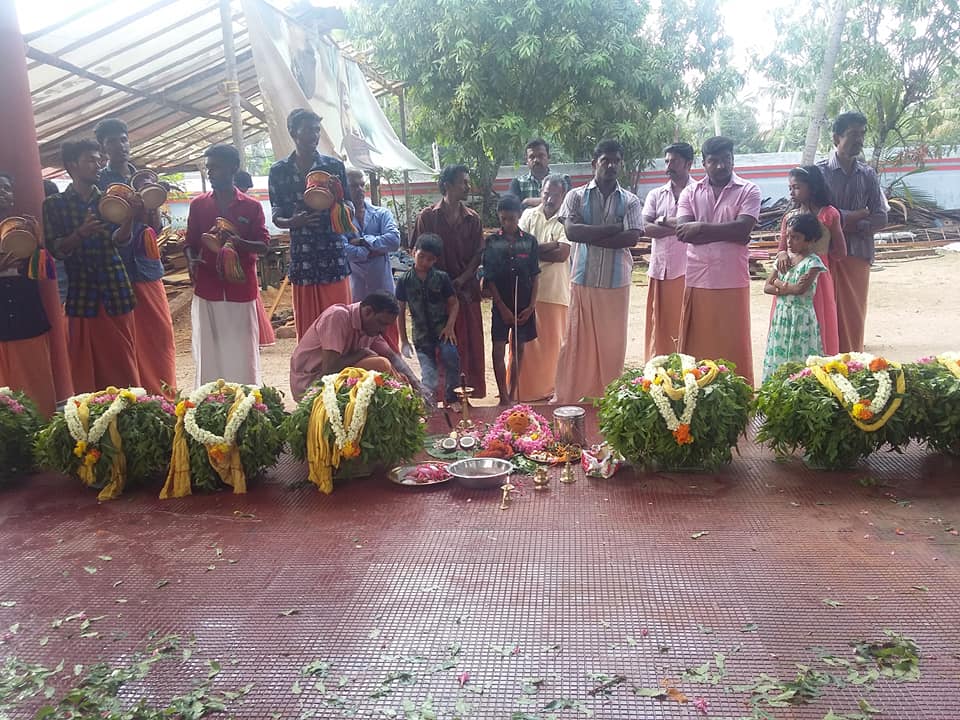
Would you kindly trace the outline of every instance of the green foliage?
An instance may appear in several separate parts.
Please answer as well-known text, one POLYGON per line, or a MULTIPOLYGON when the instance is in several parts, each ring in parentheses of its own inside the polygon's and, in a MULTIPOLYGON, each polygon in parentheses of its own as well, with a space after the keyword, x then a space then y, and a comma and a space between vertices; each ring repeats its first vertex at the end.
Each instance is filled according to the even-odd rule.
MULTIPOLYGON (((866 432, 858 428, 842 405, 812 374, 798 375, 805 367, 799 363, 786 363, 764 382, 757 396, 757 412, 763 417, 756 441, 769 445, 779 457, 787 456, 802 448, 807 461, 814 467, 829 469, 843 469, 853 467, 860 460, 887 445, 897 451, 909 442, 919 414, 922 410, 908 383, 905 395, 891 394, 891 402, 899 396, 903 403, 883 427, 873 432, 866 432)), ((864 397, 874 397, 878 384, 868 369, 850 375, 850 381, 864 397)))
MULTIPOLYGON (((254 406, 237 432, 236 439, 244 474, 249 481, 277 463, 283 449, 284 439, 281 429, 286 418, 281 395, 277 390, 264 386, 260 388, 266 412, 254 406)), ((187 434, 190 469, 193 489, 211 492, 222 487, 222 481, 210 463, 206 448, 187 434)), ((233 394, 223 395, 212 395, 198 405, 196 415, 198 426, 217 435, 224 435, 228 413, 234 401, 233 394)), ((249 393, 256 389, 252 386, 244 386, 245 392, 249 393)))
POLYGON ((408 83, 406 97, 412 140, 425 146, 434 141, 460 151, 448 160, 469 162, 487 203, 498 168, 505 160, 521 157, 524 144, 535 135, 550 138, 579 158, 588 157, 598 139, 617 136, 628 148, 628 170, 637 160, 658 155, 662 144, 672 136, 674 123, 671 111, 682 103, 709 108, 722 93, 737 85, 740 80, 724 61, 730 40, 722 33, 716 0, 686 0, 662 4, 654 23, 649 20, 647 0, 562 0, 547 4, 526 0, 478 0, 470 4, 448 0, 363 0, 351 15, 351 25, 358 42, 373 53, 373 60, 391 75, 408 83))
POLYGON ((918 441, 926 443, 931 449, 960 456, 960 379, 956 378, 948 369, 934 360, 930 362, 903 364, 907 386, 912 395, 918 399, 919 408, 915 418, 914 438, 918 441))
POLYGON ((217 674, 212 668, 205 678, 193 681, 193 688, 158 704, 143 697, 142 685, 133 690, 129 685, 142 683, 158 663, 169 663, 181 658, 185 664, 192 651, 182 650, 179 636, 167 636, 149 643, 144 651, 135 653, 123 664, 97 663, 86 668, 82 665, 75 665, 69 688, 63 692, 49 682, 64 677, 64 661, 52 668, 37 664, 28 664, 14 657, 7 657, 0 667, 0 717, 67 718, 94 718, 108 720, 196 720, 226 711, 239 699, 251 690, 252 684, 231 692, 212 688, 217 674), (59 700, 49 702, 59 695, 59 700))
MULTIPOLYGON (((122 441, 122 449, 126 462, 127 485, 153 479, 163 471, 170 459, 175 419, 172 406, 162 398, 156 397, 130 405, 117 416, 117 428, 122 441)), ((37 463, 40 467, 76 477, 83 460, 74 454, 75 441, 61 412, 56 414, 48 425, 37 434, 35 448, 37 463)), ((98 462, 94 465, 95 487, 102 488, 109 480, 112 461, 117 451, 107 432, 103 435, 98 447, 102 454, 98 462)), ((109 403, 90 404, 90 425, 109 408, 109 403)))
MULTIPOLYGON (((752 390, 745 381, 733 372, 734 363, 718 359, 717 364, 725 365, 730 371, 719 373, 716 380, 701 390, 690 427, 690 433, 694 439, 692 443, 680 445, 667 427, 649 392, 645 391, 640 383, 642 370, 630 369, 607 387, 599 406, 598 415, 601 435, 629 461, 649 467, 715 469, 731 461, 733 448, 746 427, 751 412, 752 390)), ((680 358, 673 355, 667 371, 680 372, 680 358)), ((683 412, 683 400, 671 403, 678 418, 683 412)))
MULTIPOLYGON (((397 378, 388 378, 385 384, 376 388, 369 408, 365 425, 360 438, 360 457, 341 461, 340 470, 334 477, 343 477, 352 473, 351 469, 361 465, 367 468, 378 466, 392 467, 413 457, 424 448, 425 432, 422 418, 425 411, 423 400, 404 382, 397 378)), ((317 382, 305 395, 296 409, 285 421, 283 431, 292 455, 299 460, 305 460, 307 455, 306 440, 309 419, 315 398, 322 387, 317 382)), ((347 405, 350 388, 343 384, 337 396, 341 414, 347 405)), ((328 423, 324 431, 328 442, 334 442, 334 437, 328 423)))
POLYGON ((21 391, 10 391, 0 395, 0 479, 31 471, 34 466, 33 444, 35 435, 44 425, 34 402, 21 391))
MULTIPOLYGON (((881 162, 886 148, 893 146, 905 147, 936 140, 936 132, 951 108, 956 108, 954 93, 960 62, 956 49, 960 41, 960 3, 956 0, 870 0, 858 3, 849 3, 835 79, 828 98, 828 115, 855 109, 868 115, 870 156, 875 166, 881 162)), ((790 97, 797 88, 802 105, 811 106, 827 43, 831 12, 829 0, 816 0, 812 3, 783 9, 777 16, 778 45, 770 55, 756 60, 776 97, 790 97)), ((826 150, 831 146, 829 134, 824 132, 819 149, 826 150)))

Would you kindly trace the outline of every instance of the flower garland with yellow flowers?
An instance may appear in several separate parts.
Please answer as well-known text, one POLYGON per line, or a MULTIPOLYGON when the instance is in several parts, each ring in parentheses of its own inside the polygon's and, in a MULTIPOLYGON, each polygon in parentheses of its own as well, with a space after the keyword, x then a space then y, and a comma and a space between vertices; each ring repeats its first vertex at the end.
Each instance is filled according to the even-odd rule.
POLYGON ((956 378, 960 379, 960 352, 946 352, 936 356, 937 362, 951 372, 956 378))
POLYGON ((681 369, 683 380, 683 389, 674 387, 672 379, 665 368, 671 357, 666 355, 657 356, 648 361, 644 367, 642 379, 642 388, 649 393, 667 427, 672 433, 678 445, 693 443, 695 439, 690 429, 700 390, 714 381, 719 371, 718 365, 709 360, 701 361, 706 373, 697 366, 695 358, 684 354, 677 354, 681 361, 681 369), (679 418, 675 413, 671 401, 683 401, 683 410, 679 418))
POLYGON ((384 383, 381 373, 348 366, 337 375, 327 375, 322 378, 322 390, 314 399, 309 419, 306 444, 309 469, 309 479, 325 494, 332 493, 333 470, 339 467, 342 459, 352 459, 360 456, 360 441, 370 405, 377 387, 384 383), (347 404, 341 414, 337 394, 345 384, 350 387, 347 404), (324 429, 329 426, 334 438, 332 443, 328 442, 324 429))
POLYGON ((236 443, 236 435, 256 403, 263 403, 261 391, 254 388, 248 395, 245 385, 219 380, 199 386, 186 400, 179 401, 176 408, 177 422, 175 431, 171 461, 166 482, 160 494, 161 499, 186 496, 192 493, 187 435, 205 448, 211 465, 224 483, 233 488, 235 494, 246 493, 246 479, 241 462, 239 448, 236 443), (220 435, 200 427, 196 418, 198 406, 209 396, 215 394, 234 395, 234 401, 228 412, 224 433, 220 435))
POLYGON ((905 379, 901 364, 865 353, 850 352, 828 357, 810 356, 805 364, 825 389, 834 395, 850 416, 855 425, 864 432, 875 432, 884 426, 900 406, 905 389, 905 379), (848 378, 850 374, 868 370, 877 382, 877 389, 873 399, 863 397, 848 378), (895 382, 897 397, 892 396, 895 382))
POLYGON ((64 410, 64 420, 75 444, 73 454, 83 461, 77 473, 86 486, 92 486, 96 481, 93 468, 100 461, 101 453, 98 446, 104 435, 108 433, 115 450, 111 467, 110 480, 97 496, 100 501, 114 499, 122 493, 126 478, 126 464, 122 449, 122 440, 116 422, 121 412, 129 406, 137 403, 139 397, 146 395, 144 388, 121 389, 109 387, 102 391, 77 395, 67 399, 64 410), (96 399, 106 395, 115 396, 110 405, 89 427, 90 403, 96 399))

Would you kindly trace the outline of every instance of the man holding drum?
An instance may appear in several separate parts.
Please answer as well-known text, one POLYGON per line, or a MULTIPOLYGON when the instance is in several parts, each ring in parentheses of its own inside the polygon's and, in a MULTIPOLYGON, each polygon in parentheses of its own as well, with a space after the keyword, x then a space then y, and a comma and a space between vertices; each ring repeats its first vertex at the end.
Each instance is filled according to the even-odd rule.
POLYGON ((300 108, 291 111, 287 119, 287 128, 295 144, 295 151, 270 167, 268 185, 274 225, 290 231, 290 256, 289 277, 293 290, 293 307, 297 338, 301 338, 319 316, 331 305, 351 303, 350 269, 345 246, 350 229, 343 224, 349 224, 352 211, 347 208, 344 196, 348 185, 344 164, 338 159, 320 154, 317 149, 322 130, 320 117, 312 111, 300 108), (314 171, 328 174, 328 197, 332 202, 326 209, 312 209, 304 199, 308 178, 314 171))
POLYGON ((101 193, 96 185, 100 167, 100 145, 93 140, 85 139, 62 144, 62 162, 72 181, 67 190, 46 198, 43 204, 43 222, 47 248, 64 261, 69 279, 69 288, 65 306, 69 335, 68 351, 74 387, 77 393, 90 392, 110 386, 127 387, 140 385, 135 348, 135 326, 133 315, 136 299, 116 244, 125 240, 112 231, 113 227, 102 220, 99 209, 101 193))

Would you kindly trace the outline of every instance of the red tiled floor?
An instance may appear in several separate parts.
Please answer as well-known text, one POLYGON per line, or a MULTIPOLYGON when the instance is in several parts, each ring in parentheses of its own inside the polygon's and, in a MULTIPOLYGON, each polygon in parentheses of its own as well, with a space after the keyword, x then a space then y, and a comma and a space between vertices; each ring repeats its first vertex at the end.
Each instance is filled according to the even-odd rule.
POLYGON ((831 688, 814 704, 775 711, 775 718, 822 718, 830 710, 852 713, 863 696, 890 718, 943 720, 959 717, 960 539, 946 531, 960 520, 960 464, 913 448, 904 455, 880 455, 854 473, 813 473, 798 463, 779 464, 750 441, 742 442, 741 455, 721 474, 620 473, 610 480, 584 479, 570 486, 553 481, 547 492, 535 494, 528 479, 509 510, 499 511, 499 494, 445 486, 429 490, 398 487, 379 477, 342 482, 329 498, 302 484, 306 468, 288 458, 242 497, 225 493, 160 502, 157 487, 134 489, 118 501, 98 505, 95 493, 59 476, 21 478, 0 491, 0 600, 17 603, 0 609, 0 630, 20 622, 17 634, 7 634, 3 654, 48 664, 122 660, 151 630, 197 636, 194 656, 174 673, 161 673, 146 692, 160 696, 206 675, 206 659, 218 658, 223 667, 218 686, 256 685, 236 714, 241 717, 382 717, 430 697, 441 718, 452 718, 458 697, 472 706, 468 718, 510 718, 516 711, 547 718, 546 704, 561 697, 579 701, 598 718, 686 718, 698 716, 693 707, 635 697, 630 686, 652 687, 722 652, 729 672, 718 686, 679 682, 687 696, 707 698, 710 718, 749 717, 745 692, 724 691, 726 686, 748 684, 764 672, 790 680, 798 663, 817 665, 813 646, 850 659, 850 641, 881 639, 886 628, 914 637, 923 652, 919 683, 878 682, 874 689, 831 688), (347 703, 338 709, 298 673, 314 659, 331 663, 327 687, 347 703), (81 639, 75 622, 53 629, 52 621, 80 611, 105 618, 92 624, 99 636, 81 639), (371 697, 390 672, 410 671, 418 680, 380 697, 371 697), (600 683, 590 673, 627 676, 608 696, 587 694, 600 683), (537 694, 523 694, 523 678, 544 678, 537 694), (452 646, 460 647, 453 668, 439 669, 452 646), (463 671, 471 677, 463 689, 456 678, 463 671))

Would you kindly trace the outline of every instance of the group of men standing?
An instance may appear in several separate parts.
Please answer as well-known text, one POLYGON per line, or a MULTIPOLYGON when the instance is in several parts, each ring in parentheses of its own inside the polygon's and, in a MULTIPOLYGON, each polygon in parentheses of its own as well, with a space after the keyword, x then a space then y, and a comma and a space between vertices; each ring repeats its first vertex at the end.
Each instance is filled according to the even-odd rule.
MULTIPOLYGON (((634 248, 642 234, 651 237, 645 357, 679 351, 699 357, 726 358, 752 383, 748 242, 760 210, 760 188, 734 173, 733 142, 714 136, 700 148, 705 175, 699 182, 691 177, 695 149, 685 142, 665 148, 666 184, 649 192, 644 201, 618 183, 625 152, 617 140, 601 140, 592 154, 593 179, 573 190, 568 176, 550 173, 548 143, 536 138, 526 148, 528 172, 511 182, 511 191, 523 204, 519 228, 537 239, 541 276, 536 297, 537 337, 525 345, 521 368, 513 368, 519 399, 570 402, 599 395, 622 372, 626 354, 634 248)), ((400 371, 419 387, 418 380, 400 356, 390 253, 400 248, 400 232, 391 213, 366 201, 364 173, 347 170, 340 160, 319 154, 320 119, 314 112, 298 108, 286 122, 296 150, 270 168, 269 191, 274 225, 290 230, 290 267, 298 348, 291 361, 291 380, 305 381, 349 362, 400 371), (307 175, 317 169, 329 173, 331 195, 347 208, 348 230, 335 226, 331 212, 312 210, 303 201, 307 175)), ((63 165, 72 181, 64 191, 49 195, 43 206, 45 245, 65 269, 70 364, 76 393, 114 385, 142 385, 154 393, 176 386, 172 324, 162 284, 163 269, 156 243, 159 217, 137 205, 122 226, 107 224, 96 210, 103 191, 113 183, 129 183, 136 169, 130 162, 126 125, 113 118, 97 125, 96 139, 63 143, 63 165)), ((261 204, 235 187, 241 157, 234 146, 217 144, 205 151, 206 174, 212 189, 191 201, 186 238, 188 265, 194 287, 192 345, 198 384, 222 377, 245 383, 260 383, 259 349, 262 308, 256 278, 256 259, 271 243, 261 204), (234 257, 209 240, 212 236, 227 240, 234 257)), ((873 169, 858 160, 867 124, 862 115, 847 113, 834 126, 834 149, 821 166, 844 222, 849 256, 835 269, 842 350, 861 350, 874 231, 885 223, 887 206, 873 169)), ((411 241, 429 233, 443 244, 435 265, 449 276, 458 307, 450 334, 456 338, 460 371, 476 397, 486 396, 484 336, 478 275, 485 241, 480 217, 465 204, 471 185, 467 166, 445 167, 440 177, 441 200, 419 213, 411 241)))

